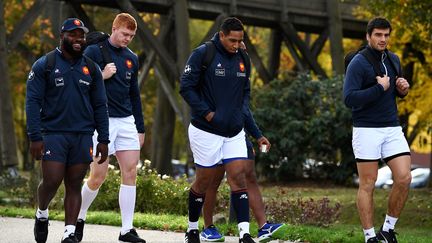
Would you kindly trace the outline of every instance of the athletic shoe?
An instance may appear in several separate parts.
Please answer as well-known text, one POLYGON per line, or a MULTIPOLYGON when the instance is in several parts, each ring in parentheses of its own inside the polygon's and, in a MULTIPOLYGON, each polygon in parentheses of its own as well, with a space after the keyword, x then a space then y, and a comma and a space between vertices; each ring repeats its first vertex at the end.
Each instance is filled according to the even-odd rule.
POLYGON ((380 243, 380 241, 378 241, 377 237, 371 237, 373 238, 369 238, 367 241, 367 243, 380 243))
POLYGON ((131 229, 130 231, 123 235, 121 233, 118 238, 120 242, 124 242, 139 243, 146 243, 146 241, 138 236, 138 235, 135 229, 131 229))
POLYGON ((83 237, 83 231, 85 223, 86 222, 82 219, 78 219, 76 223, 75 236, 77 238, 78 242, 81 242, 83 237))
POLYGON ((252 238, 250 234, 246 233, 243 236, 243 238, 239 239, 239 243, 255 243, 255 242, 252 238))
POLYGON ((196 230, 191 230, 185 234, 184 243, 200 243, 199 231, 195 229, 196 230))
POLYGON ((200 239, 203 241, 212 242, 224 242, 225 240, 224 236, 222 235, 214 225, 210 225, 210 226, 206 228, 202 231, 200 235, 200 239))
POLYGON ((78 243, 78 239, 76 237, 74 233, 71 233, 68 237, 62 240, 61 243, 78 243))
POLYGON ((380 240, 386 243, 396 243, 398 242, 396 238, 396 234, 397 234, 394 230, 390 229, 389 228, 389 232, 383 231, 381 226, 381 228, 378 234, 377 235, 378 240, 380 240))
POLYGON ((49 220, 46 218, 39 218, 41 219, 35 218, 34 230, 34 234, 35 240, 37 243, 44 243, 47 241, 48 231, 49 220))
POLYGON ((259 242, 263 243, 266 242, 276 239, 281 239, 287 234, 288 226, 285 224, 280 224, 270 223, 268 222, 262 226, 258 231, 258 238, 259 242))

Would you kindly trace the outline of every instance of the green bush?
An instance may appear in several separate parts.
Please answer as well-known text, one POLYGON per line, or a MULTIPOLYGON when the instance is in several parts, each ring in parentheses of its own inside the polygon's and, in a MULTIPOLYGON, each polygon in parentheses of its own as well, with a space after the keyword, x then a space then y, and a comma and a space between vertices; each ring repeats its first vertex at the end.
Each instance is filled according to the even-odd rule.
POLYGON ((305 177, 315 179, 331 179, 341 183, 345 183, 355 170, 355 165, 351 145, 351 113, 344 105, 342 95, 342 86, 343 82, 341 77, 322 80, 314 80, 308 75, 301 75, 295 78, 283 80, 275 80, 255 92, 254 96, 254 115, 257 122, 272 144, 270 152, 265 154, 258 153, 257 166, 260 175, 271 180, 292 180, 305 177), (305 168, 305 161, 313 162, 310 168, 305 168))
MULTIPOLYGON (((157 172, 144 165, 142 168, 138 169, 137 182, 136 211, 147 213, 162 213, 183 215, 187 214, 187 201, 190 185, 185 176, 176 180, 171 177, 164 175, 158 175, 157 172)), ((118 194, 120 183, 120 171, 116 170, 109 170, 106 180, 100 189, 97 197, 89 210, 118 210, 118 194)))

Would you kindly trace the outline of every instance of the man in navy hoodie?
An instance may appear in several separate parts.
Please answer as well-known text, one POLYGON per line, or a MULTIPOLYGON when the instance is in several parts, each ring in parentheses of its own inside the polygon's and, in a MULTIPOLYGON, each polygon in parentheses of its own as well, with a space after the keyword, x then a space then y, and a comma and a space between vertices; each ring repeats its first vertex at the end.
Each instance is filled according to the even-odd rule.
POLYGON ((84 58, 82 54, 85 43, 85 34, 88 30, 80 19, 70 18, 63 23, 60 36, 60 46, 53 51, 37 60, 34 64, 28 76, 26 100, 27 128, 30 141, 30 152, 35 159, 42 159, 42 180, 38 188, 38 207, 36 214, 34 233, 36 242, 41 243, 46 242, 48 234, 48 206, 61 183, 64 179, 65 191, 65 229, 62 242, 67 243, 78 242, 74 235, 76 222, 81 202, 81 195, 80 190, 83 179, 92 160, 93 150, 92 136, 95 129, 98 131, 96 155, 100 156, 103 162, 107 157, 109 139, 108 134, 108 121, 107 100, 102 76, 99 68, 88 58, 84 58), (52 70, 47 70, 49 60, 54 60, 52 70))
POLYGON ((399 58, 386 49, 391 31, 391 26, 388 20, 379 17, 373 19, 368 23, 366 36, 368 43, 367 50, 376 59, 383 76, 377 76, 373 66, 364 55, 357 54, 348 65, 343 90, 345 104, 352 109, 353 129, 353 135, 352 144, 359 176, 359 186, 357 198, 357 206, 365 237, 365 242, 372 243, 381 240, 388 242, 397 242, 394 230, 395 225, 407 198, 411 179, 410 168, 411 163, 410 150, 398 120, 396 96, 401 97, 408 95, 409 83, 402 77, 398 77, 400 66, 399 58), (375 182, 377 178, 378 160, 384 160, 392 171, 394 183, 390 192, 387 213, 380 231, 376 234, 373 225, 373 194, 375 182))
MULTIPOLYGON (((108 155, 115 155, 121 171, 121 183, 119 191, 119 204, 122 222, 118 241, 146 243, 144 239, 140 238, 133 226, 133 221, 136 197, 136 181, 137 171, 136 167, 140 156, 140 149, 144 143, 145 133, 140 94, 137 81, 138 69, 138 56, 127 47, 133 39, 136 33, 137 25, 136 20, 129 13, 120 13, 114 19, 112 25, 112 35, 104 41, 113 62, 109 63, 104 63, 103 55, 98 44, 91 45, 86 48, 85 54, 97 63, 101 68, 108 99, 109 121, 109 135, 110 141, 108 155)), ((90 176, 82 188, 82 203, 76 227, 76 235, 79 241, 82 241, 85 221, 88 209, 97 195, 100 187, 105 180, 108 170, 108 159, 102 163, 91 163, 90 168, 90 176)))
POLYGON ((190 144, 196 167, 196 176, 189 193, 189 209, 188 213, 189 219, 188 227, 185 237, 185 242, 191 243, 200 242, 198 227, 198 221, 205 198, 205 193, 213 181, 219 163, 223 164, 226 171, 231 190, 231 196, 237 217, 240 238, 240 242, 254 242, 249 232, 249 206, 244 167, 247 157, 247 152, 244 128, 244 112, 249 105, 250 85, 246 72, 245 61, 238 50, 244 36, 243 24, 237 18, 231 17, 224 20, 219 31, 212 39, 216 52, 212 61, 204 71, 202 71, 202 63, 206 50, 206 45, 202 45, 193 51, 188 60, 181 78, 180 93, 191 108, 191 123, 188 130, 190 144))

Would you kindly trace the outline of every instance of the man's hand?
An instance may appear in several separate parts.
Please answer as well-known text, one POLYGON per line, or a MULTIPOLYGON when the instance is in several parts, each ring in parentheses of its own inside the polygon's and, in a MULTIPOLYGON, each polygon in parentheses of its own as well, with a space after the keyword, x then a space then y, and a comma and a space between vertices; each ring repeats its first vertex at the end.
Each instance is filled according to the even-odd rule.
POLYGON ((108 156, 108 145, 106 144, 98 143, 96 149, 96 153, 95 157, 97 158, 100 157, 99 161, 98 159, 98 164, 102 164, 103 163, 107 160, 108 156))
POLYGON ((140 149, 144 144, 145 140, 145 133, 138 133, 139 141, 140 145, 140 149))
POLYGON ((385 92, 389 87, 390 85, 390 80, 388 76, 385 75, 384 77, 376 76, 377 81, 384 89, 385 92))
POLYGON ((213 119, 215 112, 209 112, 205 117, 205 119, 209 122, 213 119))
POLYGON ((44 146, 42 139, 41 141, 36 141, 32 142, 31 140, 30 145, 30 152, 32 156, 33 159, 37 160, 41 160, 43 154, 44 146))
POLYGON ((398 77, 396 81, 396 88, 400 95, 404 96, 407 95, 408 91, 410 87, 410 86, 407 80, 401 77, 398 77))
POLYGON ((268 139, 264 136, 260 137, 258 140, 257 138, 257 142, 259 146, 260 149, 262 145, 266 145, 266 149, 267 148, 265 152, 268 152, 271 146, 271 144, 268 139))
POLYGON ((110 78, 115 74, 117 69, 114 63, 107 63, 102 72, 103 79, 105 80, 110 78))

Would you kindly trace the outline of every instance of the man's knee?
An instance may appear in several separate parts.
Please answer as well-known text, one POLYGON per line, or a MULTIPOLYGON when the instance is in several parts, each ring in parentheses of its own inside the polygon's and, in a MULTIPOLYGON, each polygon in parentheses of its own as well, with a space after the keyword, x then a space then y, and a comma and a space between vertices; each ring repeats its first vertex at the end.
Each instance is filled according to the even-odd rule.
POLYGON ((370 176, 366 177, 360 178, 359 184, 359 188, 360 190, 364 190, 370 192, 372 192, 373 191, 375 187, 375 183, 377 179, 377 177, 375 176, 370 176))
POLYGON ((100 188, 100 187, 104 182, 106 178, 106 173, 95 173, 97 174, 93 174, 88 178, 87 183, 88 187, 93 190, 100 188))
POLYGON ((212 180, 208 178, 202 177, 199 178, 197 177, 193 185, 192 184, 192 189, 196 192, 202 194, 206 193, 207 189, 211 188, 211 187, 213 188, 212 180))
POLYGON ((124 182, 125 181, 135 181, 136 179, 137 171, 136 166, 132 166, 124 168, 123 168, 121 172, 121 176, 124 182))
POLYGON ((394 182, 394 186, 396 186, 409 187, 409 186, 411 182, 412 177, 410 171, 402 176, 397 177, 393 178, 394 182))

